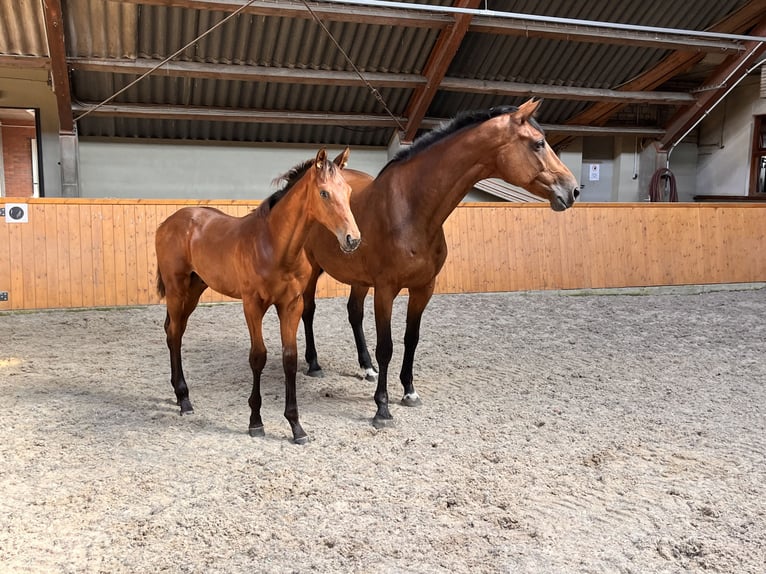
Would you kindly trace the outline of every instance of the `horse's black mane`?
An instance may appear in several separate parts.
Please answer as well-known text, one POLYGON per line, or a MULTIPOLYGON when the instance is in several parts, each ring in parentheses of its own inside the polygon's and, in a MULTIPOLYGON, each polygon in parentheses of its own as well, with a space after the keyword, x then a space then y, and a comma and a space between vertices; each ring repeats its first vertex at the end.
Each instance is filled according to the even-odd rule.
MULTIPOLYGON (((432 145, 465 128, 479 124, 498 116, 517 111, 519 107, 508 105, 502 105, 483 110, 466 111, 457 115, 448 123, 419 137, 409 146, 398 151, 394 156, 384 167, 381 172, 394 163, 407 160, 432 145)), ((529 118, 530 124, 542 133, 542 129, 534 118, 529 118)))
POLYGON ((274 183, 281 181, 285 183, 275 192, 268 197, 263 203, 271 210, 278 201, 283 198, 292 187, 304 176, 306 172, 314 163, 314 159, 312 158, 301 163, 290 169, 287 173, 275 178, 274 183))

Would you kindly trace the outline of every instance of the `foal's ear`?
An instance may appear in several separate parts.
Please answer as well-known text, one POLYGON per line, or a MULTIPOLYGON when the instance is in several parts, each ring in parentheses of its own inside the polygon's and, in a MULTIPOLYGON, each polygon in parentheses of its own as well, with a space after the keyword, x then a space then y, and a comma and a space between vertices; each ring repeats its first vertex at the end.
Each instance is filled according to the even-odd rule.
POLYGON ((327 154, 325 148, 321 148, 318 152, 315 161, 315 165, 316 169, 321 171, 325 166, 327 159, 327 154))
POLYGON ((340 169, 344 169, 347 165, 350 152, 350 148, 347 146, 344 151, 335 158, 334 162, 340 169))
POLYGON ((543 100, 541 99, 536 100, 533 98, 528 100, 519 106, 517 112, 514 114, 520 124, 524 123, 534 116, 536 112, 543 100))

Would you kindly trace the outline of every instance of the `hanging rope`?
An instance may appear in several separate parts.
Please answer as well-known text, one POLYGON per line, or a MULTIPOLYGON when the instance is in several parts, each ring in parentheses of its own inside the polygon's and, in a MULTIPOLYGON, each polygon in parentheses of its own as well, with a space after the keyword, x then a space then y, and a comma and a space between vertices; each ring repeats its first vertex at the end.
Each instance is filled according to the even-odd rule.
POLYGON ((168 62, 175 58, 184 51, 208 35, 231 19, 239 14, 249 6, 255 2, 255 0, 248 0, 246 3, 204 32, 146 72, 106 99, 74 118, 75 123, 76 122, 110 102, 118 96, 126 91, 160 68, 168 62))
POLYGON ((306 0, 303 0, 303 4, 317 23, 327 35, 346 60, 363 83, 371 92, 376 99, 382 106, 386 112, 393 120, 401 132, 406 130, 399 121, 397 117, 391 112, 381 94, 364 76, 354 63, 350 57, 337 41, 325 25, 308 4, 306 0))
POLYGON ((668 188, 668 202, 678 202, 677 187, 675 176, 671 170, 667 168, 660 168, 653 173, 651 180, 649 190, 649 197, 651 202, 660 202, 664 201, 665 189, 668 188))

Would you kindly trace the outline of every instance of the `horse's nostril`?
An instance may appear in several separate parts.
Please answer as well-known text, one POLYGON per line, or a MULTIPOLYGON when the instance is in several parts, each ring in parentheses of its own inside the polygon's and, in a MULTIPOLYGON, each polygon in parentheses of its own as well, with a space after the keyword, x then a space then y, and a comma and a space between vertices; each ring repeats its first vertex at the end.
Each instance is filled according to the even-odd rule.
POLYGON ((579 198, 580 194, 580 192, 579 188, 575 188, 573 191, 573 195, 574 199, 575 199, 579 198))
POLYGON ((359 244, 361 240, 353 237, 350 234, 346 236, 346 243, 350 248, 355 249, 359 244))

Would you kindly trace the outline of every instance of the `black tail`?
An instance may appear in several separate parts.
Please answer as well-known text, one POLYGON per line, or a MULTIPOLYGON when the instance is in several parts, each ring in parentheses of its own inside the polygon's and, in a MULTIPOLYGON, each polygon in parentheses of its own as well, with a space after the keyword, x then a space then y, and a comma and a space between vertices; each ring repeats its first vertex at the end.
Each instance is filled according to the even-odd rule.
POLYGON ((166 294, 165 287, 163 280, 158 267, 156 276, 157 278, 157 291, 160 297, 160 298, 164 298, 166 294))

